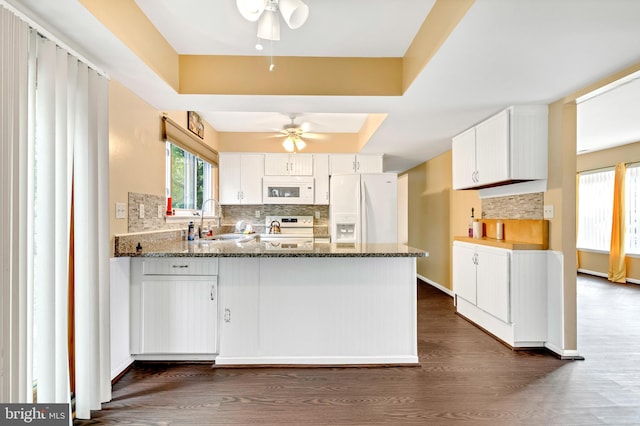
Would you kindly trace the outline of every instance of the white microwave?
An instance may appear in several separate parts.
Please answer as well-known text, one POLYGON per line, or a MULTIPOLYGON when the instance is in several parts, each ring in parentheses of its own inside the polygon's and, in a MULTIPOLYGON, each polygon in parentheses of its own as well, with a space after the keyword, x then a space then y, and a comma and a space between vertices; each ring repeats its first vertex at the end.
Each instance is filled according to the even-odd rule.
POLYGON ((314 179, 311 177, 306 177, 284 176, 280 177, 274 176, 263 178, 263 204, 314 204, 314 179))

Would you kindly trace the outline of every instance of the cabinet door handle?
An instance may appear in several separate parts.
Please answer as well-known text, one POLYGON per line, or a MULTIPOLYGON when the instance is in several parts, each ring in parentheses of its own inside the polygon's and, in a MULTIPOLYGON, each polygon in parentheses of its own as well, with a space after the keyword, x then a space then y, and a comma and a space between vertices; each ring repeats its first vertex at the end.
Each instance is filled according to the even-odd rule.
POLYGON ((188 264, 185 264, 181 265, 172 265, 172 268, 188 268, 189 266, 188 264))
POLYGON ((214 301, 215 300, 216 292, 216 288, 215 284, 213 284, 211 285, 210 296, 210 300, 214 301))

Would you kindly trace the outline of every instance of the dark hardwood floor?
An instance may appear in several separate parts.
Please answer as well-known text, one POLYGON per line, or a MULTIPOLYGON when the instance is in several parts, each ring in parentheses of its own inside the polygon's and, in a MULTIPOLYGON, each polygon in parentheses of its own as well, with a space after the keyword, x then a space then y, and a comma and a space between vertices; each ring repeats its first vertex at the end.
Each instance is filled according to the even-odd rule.
POLYGON ((349 425, 444 424, 455 423, 498 425, 555 425, 640 424, 640 286, 612 284, 603 279, 580 275, 578 279, 579 353, 585 357, 585 361, 562 361, 549 354, 529 351, 512 351, 454 313, 452 299, 427 284, 419 284, 418 328, 420 367, 354 368, 213 368, 206 364, 138 364, 113 386, 113 400, 94 413, 92 421, 75 421, 77 425, 102 424, 146 425, 349 425))

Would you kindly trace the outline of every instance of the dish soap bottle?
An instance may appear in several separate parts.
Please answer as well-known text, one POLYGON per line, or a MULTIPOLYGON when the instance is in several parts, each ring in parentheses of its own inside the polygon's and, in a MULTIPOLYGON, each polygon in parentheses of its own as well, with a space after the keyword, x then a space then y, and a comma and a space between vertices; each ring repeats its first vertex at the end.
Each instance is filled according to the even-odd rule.
POLYGON ((188 241, 192 241, 195 240, 195 232, 194 223, 191 221, 188 226, 188 241))
POLYGON ((471 239, 473 236, 473 231, 474 213, 474 208, 472 208, 471 211, 471 215, 469 224, 468 229, 468 235, 471 239))

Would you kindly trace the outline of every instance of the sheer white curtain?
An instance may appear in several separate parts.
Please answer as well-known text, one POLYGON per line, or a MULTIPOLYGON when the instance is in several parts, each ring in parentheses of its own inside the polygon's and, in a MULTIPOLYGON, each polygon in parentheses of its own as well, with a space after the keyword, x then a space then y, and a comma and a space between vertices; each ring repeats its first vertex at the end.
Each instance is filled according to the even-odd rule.
POLYGON ((2 288, 1 316, 2 322, 2 401, 31 402, 32 386, 36 385, 38 402, 70 402, 70 385, 68 340, 69 284, 71 221, 74 229, 74 270, 76 417, 89 419, 91 410, 100 409, 100 403, 110 399, 109 299, 108 166, 108 80, 62 48, 32 30, 0 5, 2 13, 1 41, 2 75, 2 160, 2 189, 9 202, 3 202, 1 222, 2 288), (74 213, 71 217, 72 191, 74 213))

